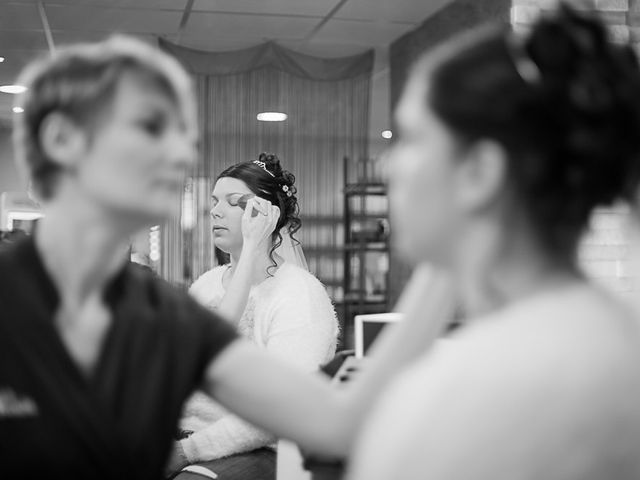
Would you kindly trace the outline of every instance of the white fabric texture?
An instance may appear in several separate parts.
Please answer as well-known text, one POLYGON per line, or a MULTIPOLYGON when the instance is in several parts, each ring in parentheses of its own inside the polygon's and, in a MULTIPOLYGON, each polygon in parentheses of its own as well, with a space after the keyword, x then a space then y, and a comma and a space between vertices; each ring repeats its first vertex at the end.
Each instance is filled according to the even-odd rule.
POLYGON ((346 478, 350 480, 380 480, 400 477, 404 480, 439 479, 598 480, 602 479, 633 480, 640 478, 640 461, 637 454, 640 443, 640 331, 635 317, 605 297, 584 288, 544 294, 521 301, 489 317, 472 321, 450 340, 440 340, 434 348, 402 373, 384 391, 360 432, 346 478))
MULTIPOLYGON (((334 308, 324 287, 313 275, 299 267, 285 262, 272 276, 250 289, 247 305, 238 325, 239 334, 303 371, 312 372, 335 355, 338 332, 338 324, 334 308)), ((186 403, 180 428, 195 431, 192 435, 180 442, 190 462, 207 461, 272 445, 276 438, 227 411, 203 393, 197 391, 186 403)), ((216 310, 225 293, 221 279, 228 266, 221 266, 208 271, 196 280, 189 291, 205 307, 216 310)))

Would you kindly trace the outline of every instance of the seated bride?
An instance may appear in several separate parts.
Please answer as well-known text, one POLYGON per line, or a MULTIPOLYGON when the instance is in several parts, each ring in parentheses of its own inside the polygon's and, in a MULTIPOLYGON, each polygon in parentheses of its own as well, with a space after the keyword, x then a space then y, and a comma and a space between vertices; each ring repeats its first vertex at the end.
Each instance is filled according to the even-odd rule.
MULTIPOLYGON (((290 364, 311 372, 334 356, 339 329, 334 308, 324 287, 309 271, 299 243, 294 236, 301 226, 294 176, 282 168, 276 155, 262 153, 257 160, 236 164, 223 171, 217 179, 212 194, 213 235, 216 247, 229 255, 230 262, 210 270, 197 279, 189 290, 203 305, 216 310, 235 324, 242 335, 290 364)), ((195 463, 206 466, 217 473, 226 468, 243 469, 255 479, 275 478, 274 437, 226 411, 204 394, 195 393, 186 404, 181 425, 185 436, 176 443, 169 469, 174 472, 185 466, 195 463), (232 459, 218 460, 233 455, 232 459)), ((188 473, 182 473, 175 478, 187 477, 188 473)))

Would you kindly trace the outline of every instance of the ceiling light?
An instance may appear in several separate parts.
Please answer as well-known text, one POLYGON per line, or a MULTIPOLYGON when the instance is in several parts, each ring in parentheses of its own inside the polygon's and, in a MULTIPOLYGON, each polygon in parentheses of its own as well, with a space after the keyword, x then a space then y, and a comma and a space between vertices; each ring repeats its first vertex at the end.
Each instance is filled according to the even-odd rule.
POLYGON ((25 110, 21 107, 16 106, 12 108, 12 111, 15 113, 23 113, 24 111, 25 110))
POLYGON ((5 60, 5 58, 0 56, 0 63, 4 62, 5 60))
POLYGON ((393 136, 393 134, 391 130, 385 130, 381 132, 381 136, 386 139, 391 139, 393 136))
POLYGON ((262 112, 257 115, 257 120, 261 121, 270 122, 279 122, 284 121, 288 118, 287 114, 279 112, 262 112))
POLYGON ((2 85, 4 86, 0 86, 0 92, 12 94, 18 94, 22 93, 27 90, 27 88, 23 86, 19 85, 2 85))

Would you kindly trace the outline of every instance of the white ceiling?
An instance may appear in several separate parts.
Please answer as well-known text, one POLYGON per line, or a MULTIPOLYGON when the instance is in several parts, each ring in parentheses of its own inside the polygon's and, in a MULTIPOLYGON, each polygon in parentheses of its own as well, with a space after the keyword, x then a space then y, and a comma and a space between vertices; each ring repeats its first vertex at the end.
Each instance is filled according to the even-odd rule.
MULTIPOLYGON (((48 23, 54 45, 100 39, 113 32, 129 33, 151 41, 160 36, 189 47, 213 51, 240 49, 271 40, 301 52, 322 56, 344 56, 362 52, 370 48, 376 49, 377 57, 372 90, 372 111, 388 112, 388 65, 386 54, 389 45, 398 37, 411 30, 452 0, 43 0, 0 0, 0 55, 6 59, 0 66, 0 85, 11 84, 22 66, 36 54, 46 54, 49 50, 45 24, 48 23)), ((11 118, 11 95, 0 93, 0 120, 11 118)), ((372 133, 384 127, 386 119, 372 120, 372 133)))

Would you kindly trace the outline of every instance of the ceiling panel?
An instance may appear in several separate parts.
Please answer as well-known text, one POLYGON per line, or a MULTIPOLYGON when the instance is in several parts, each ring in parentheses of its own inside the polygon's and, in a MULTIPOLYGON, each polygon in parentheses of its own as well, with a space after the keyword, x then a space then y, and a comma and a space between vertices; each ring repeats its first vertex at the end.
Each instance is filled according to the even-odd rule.
POLYGON ((206 33, 214 42, 216 37, 236 38, 245 36, 264 39, 293 38, 302 38, 312 31, 319 21, 315 19, 296 17, 267 17, 230 14, 216 14, 200 12, 191 15, 186 30, 185 35, 199 36, 206 33))
POLYGON ((348 0, 344 6, 336 13, 336 18, 347 19, 355 19, 400 22, 421 23, 438 10, 454 0, 404 0, 382 1, 360 0, 348 0))
POLYGON ((10 4, 1 7, 0 16, 0 30, 11 29, 41 29, 42 26, 38 11, 36 6, 32 4, 10 4))
POLYGON ((320 17, 326 16, 337 3, 338 0, 196 0, 193 7, 194 11, 237 12, 242 13, 265 14, 288 15, 302 15, 320 17))
POLYGON ((47 6, 46 10, 51 30, 110 31, 114 30, 122 32, 130 31, 155 33, 159 34, 166 33, 173 33, 178 29, 182 15, 181 11, 167 11, 161 10, 157 11, 135 10, 80 6, 47 6))
MULTIPOLYGON (((54 31, 53 34, 56 45, 60 46, 80 42, 95 42, 103 40, 114 34, 120 33, 124 33, 145 41, 154 45, 157 45, 157 36, 146 33, 127 32, 107 31, 89 31, 85 32, 81 31, 54 31)), ((164 37, 174 42, 173 35, 164 35, 164 37)))
POLYGON ((412 25, 393 23, 378 23, 363 21, 352 21, 331 19, 314 35, 313 39, 322 42, 322 41, 339 42, 358 45, 364 45, 372 47, 379 46, 385 46, 412 28, 412 25))
POLYGON ((47 46, 46 39, 43 31, 35 30, 0 30, 0 55, 4 56, 1 51, 5 48, 18 48, 21 50, 46 50, 47 46))
MULTIPOLYGON (((187 0, 43 0, 45 7, 65 5, 69 5, 83 7, 101 7, 120 8, 137 9, 141 8, 148 9, 160 9, 183 10, 187 0)), ((6 3, 14 4, 36 4, 37 0, 11 0, 6 3)))

